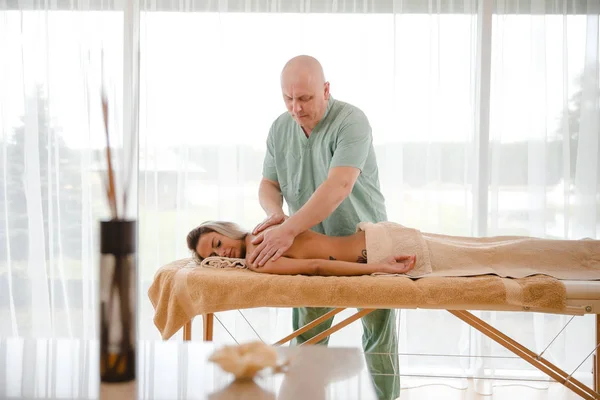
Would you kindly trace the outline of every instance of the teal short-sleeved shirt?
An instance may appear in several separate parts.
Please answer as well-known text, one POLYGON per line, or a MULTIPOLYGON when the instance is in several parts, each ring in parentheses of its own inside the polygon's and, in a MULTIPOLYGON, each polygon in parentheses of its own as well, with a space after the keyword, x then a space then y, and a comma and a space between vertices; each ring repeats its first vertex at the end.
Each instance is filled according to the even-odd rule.
POLYGON ((380 190, 377 163, 372 141, 371 127, 365 114, 358 108, 330 97, 325 115, 308 138, 300 127, 287 112, 283 114, 272 123, 267 142, 267 149, 263 165, 263 177, 278 182, 285 200, 289 207, 290 214, 297 212, 310 198, 315 191, 328 177, 329 168, 347 166, 358 168, 361 172, 350 194, 330 216, 311 229, 332 236, 344 236, 352 234, 356 231, 356 225, 361 222, 379 222, 387 220, 384 198, 380 190))

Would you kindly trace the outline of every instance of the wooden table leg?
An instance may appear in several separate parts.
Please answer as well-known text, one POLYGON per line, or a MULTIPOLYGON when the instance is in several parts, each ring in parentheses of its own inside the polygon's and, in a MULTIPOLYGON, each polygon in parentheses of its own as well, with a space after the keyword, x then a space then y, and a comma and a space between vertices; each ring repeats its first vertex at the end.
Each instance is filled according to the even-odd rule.
POLYGON ((190 320, 184 325, 183 330, 183 340, 186 341, 191 341, 192 324, 192 320, 190 320))
POLYGON ((448 311, 497 343, 521 358, 536 368, 548 375, 586 400, 598 400, 600 397, 590 386, 584 384, 550 362, 532 351, 508 336, 480 319, 469 312, 464 310, 448 310, 448 311))
POLYGON ((213 328, 214 314, 210 313, 202 315, 203 319, 203 340, 206 341, 212 341, 213 339, 213 328))
POLYGON ((300 345, 306 345, 317 344, 322 340, 353 322, 376 310, 376 309, 362 309, 344 320, 324 331, 320 333, 300 345))
POLYGON ((284 338, 275 343, 274 342, 274 346, 279 346, 286 343, 291 340, 295 338, 301 334, 319 325, 325 321, 331 318, 340 312, 345 310, 345 308, 337 308, 332 310, 331 310, 325 314, 309 323, 300 328, 284 338))

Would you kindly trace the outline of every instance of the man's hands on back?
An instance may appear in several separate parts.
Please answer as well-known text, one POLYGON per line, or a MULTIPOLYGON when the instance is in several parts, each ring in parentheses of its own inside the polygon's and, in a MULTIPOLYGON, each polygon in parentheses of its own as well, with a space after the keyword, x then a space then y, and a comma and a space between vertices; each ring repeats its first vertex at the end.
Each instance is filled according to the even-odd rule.
POLYGON ((264 265, 269 259, 275 261, 287 251, 292 245, 296 235, 282 223, 288 218, 284 214, 283 217, 275 216, 269 217, 255 228, 253 232, 259 233, 252 241, 253 244, 258 245, 250 256, 249 260, 251 264, 255 264, 260 267, 264 265), (280 224, 280 225, 266 232, 263 232, 267 227, 280 224), (271 222, 273 221, 282 221, 280 222, 271 222))
POLYGON ((284 222, 288 217, 282 212, 274 213, 270 215, 264 220, 256 226, 252 232, 253 235, 257 235, 266 229, 271 226, 278 225, 284 222))
POLYGON ((259 266, 263 266, 270 258, 274 256, 273 260, 277 259, 290 247, 293 242, 295 235, 285 234, 290 229, 279 229, 280 227, 275 228, 267 232, 264 232, 267 228, 284 223, 288 218, 284 213, 282 207, 283 203, 283 199, 280 187, 278 182, 263 177, 259 187, 259 201, 268 216, 265 220, 257 225, 252 232, 253 235, 258 235, 251 243, 258 245, 252 253, 249 258, 250 263, 259 266))
POLYGON ((282 212, 278 212, 270 215, 262 222, 255 227, 251 234, 258 235, 252 241, 253 244, 258 245, 250 256, 249 260, 251 264, 255 264, 262 266, 272 257, 273 261, 277 260, 282 254, 290 248, 295 237, 291 231, 283 228, 281 225, 288 217, 282 212), (264 232, 268 227, 279 225, 279 226, 267 232, 264 232))
POLYGON ((278 183, 263 178, 259 192, 262 208, 271 213, 269 217, 255 228, 254 234, 258 233, 269 226, 276 225, 276 221, 282 221, 281 225, 256 237, 251 243, 259 244, 250 256, 249 260, 251 264, 256 264, 261 268, 269 259, 276 260, 290 248, 296 236, 324 220, 335 210, 350 193, 360 173, 359 168, 349 167, 334 167, 329 170, 328 178, 321 184, 302 208, 288 219, 283 214, 280 198, 281 194, 278 183))

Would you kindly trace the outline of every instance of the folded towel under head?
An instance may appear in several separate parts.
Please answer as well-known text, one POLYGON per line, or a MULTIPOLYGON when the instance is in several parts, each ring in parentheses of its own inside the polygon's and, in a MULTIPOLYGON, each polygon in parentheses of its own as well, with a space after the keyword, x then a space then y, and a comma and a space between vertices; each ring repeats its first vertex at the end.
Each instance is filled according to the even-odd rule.
POLYGON ((231 258, 215 256, 204 258, 199 265, 197 261, 191 261, 187 266, 194 267, 200 265, 201 267, 214 268, 234 268, 247 269, 245 259, 239 258, 231 258))

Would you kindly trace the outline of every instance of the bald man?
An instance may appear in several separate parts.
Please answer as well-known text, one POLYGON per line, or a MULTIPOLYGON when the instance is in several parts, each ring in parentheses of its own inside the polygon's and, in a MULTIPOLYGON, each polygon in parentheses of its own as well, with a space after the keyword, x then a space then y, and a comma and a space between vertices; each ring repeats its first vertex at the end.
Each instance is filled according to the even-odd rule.
MULTIPOLYGON (((331 98, 329 83, 325 79, 322 67, 314 57, 298 56, 287 62, 281 73, 281 88, 287 111, 274 121, 269 132, 263 168, 263 176, 259 189, 259 201, 268 217, 254 229, 256 249, 250 256, 250 262, 263 266, 270 259, 276 260, 290 247, 297 235, 309 229, 331 236, 345 236, 353 234, 359 222, 381 222, 387 219, 384 198, 380 191, 377 165, 372 140, 371 127, 364 113, 355 106, 331 98), (289 219, 283 211, 282 196, 290 209, 289 219), (263 232, 267 228, 275 225, 273 229, 263 232)), ((363 346, 367 361, 379 399, 396 399, 399 395, 397 341, 394 310, 377 310, 363 318, 363 346)), ((330 310, 325 308, 295 308, 293 312, 293 326, 296 330, 330 310)), ((330 327, 331 320, 299 336, 296 342, 301 343, 330 327)), ((366 258, 362 258, 357 262, 366 262, 366 258)))

